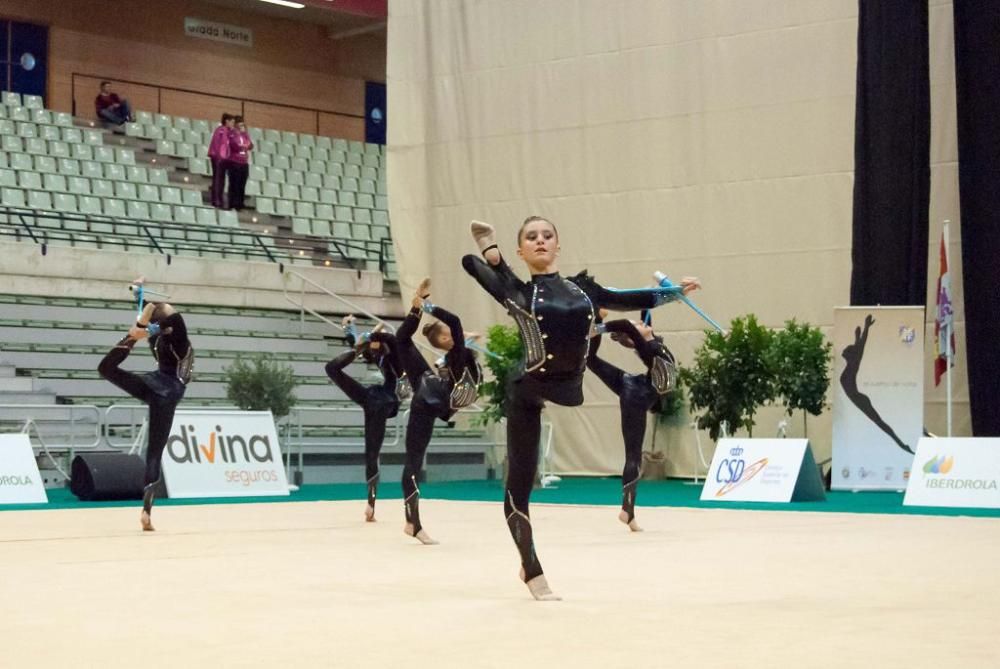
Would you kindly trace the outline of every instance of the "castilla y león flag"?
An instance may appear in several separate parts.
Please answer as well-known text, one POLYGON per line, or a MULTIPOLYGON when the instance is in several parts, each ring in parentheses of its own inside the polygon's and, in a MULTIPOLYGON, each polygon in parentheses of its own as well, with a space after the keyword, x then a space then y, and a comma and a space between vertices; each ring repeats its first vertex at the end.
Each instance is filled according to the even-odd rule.
POLYGON ((948 263, 948 253, 943 233, 940 244, 940 271, 937 284, 935 331, 936 355, 934 368, 935 386, 939 385, 942 375, 948 371, 948 359, 951 358, 954 366, 955 339, 954 330, 954 317, 951 296, 951 287, 948 263))

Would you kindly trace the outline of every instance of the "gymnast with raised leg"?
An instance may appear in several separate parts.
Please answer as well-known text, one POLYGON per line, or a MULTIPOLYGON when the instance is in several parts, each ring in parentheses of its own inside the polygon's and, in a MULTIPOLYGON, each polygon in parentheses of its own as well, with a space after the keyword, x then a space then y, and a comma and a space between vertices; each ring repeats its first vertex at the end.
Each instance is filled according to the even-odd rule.
POLYGON ((413 298, 411 309, 396 332, 395 339, 400 360, 413 388, 413 394, 405 441, 406 456, 402 480, 406 523, 403 531, 425 544, 436 544, 421 524, 419 512, 419 489, 417 483, 436 419, 448 422, 457 410, 470 406, 478 398, 478 386, 482 379, 482 372, 474 351, 466 346, 466 337, 458 317, 429 301, 430 279, 423 279, 413 298), (434 372, 417 349, 412 339, 423 313, 428 313, 438 320, 423 327, 422 332, 432 346, 446 352, 434 372))
POLYGON ((381 323, 374 330, 359 337, 355 328, 353 315, 348 315, 342 320, 347 341, 351 348, 329 362, 325 368, 327 375, 351 400, 362 408, 364 417, 365 458, 367 491, 367 503, 364 516, 367 523, 375 520, 375 506, 380 475, 380 453, 384 440, 387 421, 397 415, 401 402, 407 398, 409 387, 397 354, 395 341, 391 337, 379 338, 381 323), (383 377, 383 383, 364 386, 346 373, 345 369, 359 357, 369 364, 377 366, 383 377))
POLYGON ((471 231, 484 259, 471 255, 463 257, 463 267, 494 299, 506 308, 518 327, 524 348, 522 368, 512 375, 505 396, 506 405, 508 470, 504 499, 504 514, 521 560, 521 577, 536 600, 559 600, 550 589, 535 550, 528 505, 537 470, 542 409, 546 400, 565 406, 578 406, 583 403, 582 383, 596 307, 618 310, 636 310, 653 307, 678 298, 682 287, 618 291, 601 286, 583 273, 568 280, 558 273, 559 238, 555 226, 543 217, 531 216, 523 222, 518 232, 518 253, 532 275, 529 282, 521 281, 504 260, 497 246, 493 226, 473 221, 471 231))
MULTIPOLYGON (((622 478, 622 509, 618 518, 634 532, 643 531, 635 519, 635 501, 641 466, 642 446, 646 430, 646 412, 655 410, 661 396, 673 391, 676 386, 676 367, 674 357, 664 344, 662 337, 655 335, 646 311, 642 322, 621 319, 598 323, 587 357, 587 367, 597 375, 605 385, 619 397, 621 416, 621 427, 625 448, 625 462, 622 478), (608 333, 615 341, 635 351, 647 368, 645 374, 630 374, 597 356, 603 333, 608 333)), ((696 279, 690 278, 683 281, 685 293, 700 287, 696 279)), ((608 311, 601 309, 599 320, 603 320, 608 311)))
POLYGON ((194 351, 189 341, 183 317, 167 302, 144 302, 143 282, 139 280, 133 284, 140 311, 135 323, 118 343, 100 362, 98 370, 102 377, 149 407, 148 440, 144 481, 143 508, 140 519, 143 531, 153 531, 151 513, 157 488, 161 481, 161 463, 163 451, 168 440, 176 407, 183 397, 193 369, 194 351), (138 374, 120 368, 136 343, 145 337, 148 341, 157 364, 156 371, 138 374))

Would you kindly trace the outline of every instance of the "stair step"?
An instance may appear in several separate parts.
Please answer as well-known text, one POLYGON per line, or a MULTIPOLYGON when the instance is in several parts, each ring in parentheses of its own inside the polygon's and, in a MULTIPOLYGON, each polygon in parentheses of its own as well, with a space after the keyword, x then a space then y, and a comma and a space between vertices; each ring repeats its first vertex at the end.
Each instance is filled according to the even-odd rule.
POLYGON ((35 384, 35 379, 32 377, 10 377, 0 377, 0 393, 5 392, 32 392, 36 389, 35 384))
POLYGON ((0 365, 0 379, 4 379, 11 378, 16 376, 16 367, 12 365, 0 365))
POLYGON ((10 392, 0 391, 0 405, 19 404, 28 404, 51 405, 56 403, 56 396, 54 393, 36 392, 10 392))

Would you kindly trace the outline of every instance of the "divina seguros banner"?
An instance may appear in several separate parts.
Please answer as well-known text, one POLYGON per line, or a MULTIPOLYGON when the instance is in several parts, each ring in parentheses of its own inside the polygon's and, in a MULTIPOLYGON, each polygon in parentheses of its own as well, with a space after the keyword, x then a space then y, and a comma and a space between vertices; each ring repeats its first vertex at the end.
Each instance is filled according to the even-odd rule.
POLYGON ((288 486, 273 417, 270 411, 258 412, 191 410, 177 410, 163 457, 163 469, 169 496, 174 498, 259 496, 288 495, 288 486))

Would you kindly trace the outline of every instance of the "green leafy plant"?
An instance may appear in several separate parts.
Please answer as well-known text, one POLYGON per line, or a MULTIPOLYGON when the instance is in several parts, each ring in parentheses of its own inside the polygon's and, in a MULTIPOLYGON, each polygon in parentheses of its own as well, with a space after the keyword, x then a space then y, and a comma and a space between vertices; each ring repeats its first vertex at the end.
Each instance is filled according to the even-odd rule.
POLYGON ((699 428, 708 429, 712 439, 718 439, 724 422, 731 434, 744 427, 752 437, 754 417, 758 407, 776 398, 776 381, 770 351, 775 333, 758 323, 753 314, 732 320, 729 332, 725 334, 713 331, 708 332, 705 340, 696 352, 694 366, 681 369, 680 375, 690 394, 690 408, 693 413, 703 412, 697 419, 699 428))
POLYGON ((227 398, 241 409, 258 411, 270 410, 276 419, 288 414, 297 401, 294 390, 296 384, 293 369, 289 365, 278 363, 270 354, 257 354, 247 359, 240 358, 224 369, 224 379, 227 384, 227 398))
POLYGON ((826 340, 819 328, 810 327, 808 323, 800 324, 793 319, 786 322, 784 330, 775 333, 772 346, 769 352, 770 364, 775 373, 776 394, 783 402, 789 417, 797 410, 802 410, 805 430, 808 414, 819 415, 823 410, 826 393, 830 384, 829 372, 832 344, 826 340))
POLYGON ((481 394, 487 398, 487 404, 479 420, 484 425, 493 422, 498 422, 506 416, 505 407, 505 392, 507 381, 521 363, 523 355, 523 345, 517 327, 497 324, 488 329, 487 348, 499 357, 485 356, 486 365, 492 373, 492 380, 482 384, 480 388, 481 394))

